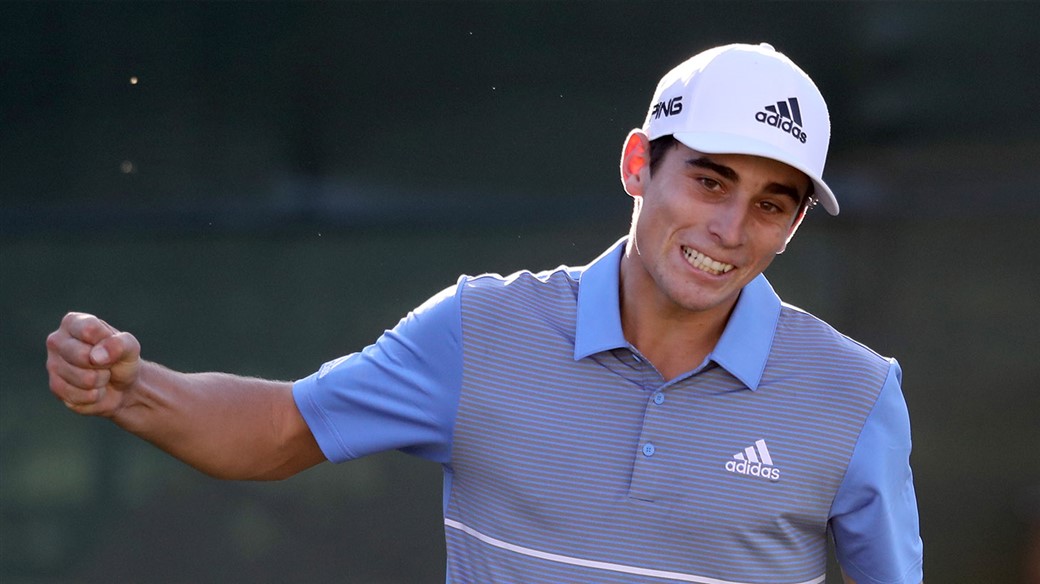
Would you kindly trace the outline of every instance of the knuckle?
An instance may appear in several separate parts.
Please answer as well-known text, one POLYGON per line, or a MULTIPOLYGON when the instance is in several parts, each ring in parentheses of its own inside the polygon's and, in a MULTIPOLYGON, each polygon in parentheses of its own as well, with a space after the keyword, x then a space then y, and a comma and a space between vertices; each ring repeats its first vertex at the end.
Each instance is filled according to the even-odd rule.
POLYGON ((60 364, 55 362, 51 360, 48 360, 46 367, 48 374, 49 379, 54 380, 59 379, 63 379, 62 374, 62 368, 60 364))
POLYGON ((81 320, 85 315, 84 313, 76 312, 69 312, 65 314, 62 320, 62 326, 69 326, 81 320))
POLYGON ((46 339, 46 347, 49 353, 60 353, 62 349, 72 337, 71 337, 65 329, 59 329, 49 334, 46 339))
POLYGON ((84 388, 89 388, 96 387, 99 377, 97 370, 84 370, 80 377, 80 385, 84 388))
POLYGON ((108 385, 111 378, 111 372, 107 368, 102 370, 95 370, 94 382, 92 385, 95 389, 99 389, 103 388, 108 385))
POLYGON ((83 339, 94 339, 100 331, 100 327, 96 319, 84 319, 79 322, 79 337, 83 339))
POLYGON ((62 367, 68 364, 82 363, 87 353, 88 347, 82 343, 70 338, 58 338, 53 341, 53 345, 48 345, 48 369, 52 368, 56 369, 62 367))
POLYGON ((106 329, 102 321, 95 316, 87 313, 70 312, 65 317, 59 330, 74 338, 95 342, 103 337, 106 329))
POLYGON ((119 342, 119 347, 124 353, 133 354, 139 353, 140 348, 139 343, 135 336, 127 332, 120 332, 115 335, 119 342))

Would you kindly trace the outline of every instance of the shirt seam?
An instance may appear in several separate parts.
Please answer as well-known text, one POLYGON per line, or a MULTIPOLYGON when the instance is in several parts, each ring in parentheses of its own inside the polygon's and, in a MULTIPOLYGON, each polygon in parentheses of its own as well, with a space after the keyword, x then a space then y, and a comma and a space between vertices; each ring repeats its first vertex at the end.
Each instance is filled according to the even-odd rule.
POLYGON ((839 480, 828 510, 828 518, 833 518, 834 507, 838 495, 844 485, 850 471, 852 460, 863 436, 867 423, 877 407, 886 384, 892 372, 890 362, 888 371, 885 376, 868 412, 864 419, 857 434, 856 439, 850 452, 849 457, 845 464, 845 469, 840 480, 839 480))

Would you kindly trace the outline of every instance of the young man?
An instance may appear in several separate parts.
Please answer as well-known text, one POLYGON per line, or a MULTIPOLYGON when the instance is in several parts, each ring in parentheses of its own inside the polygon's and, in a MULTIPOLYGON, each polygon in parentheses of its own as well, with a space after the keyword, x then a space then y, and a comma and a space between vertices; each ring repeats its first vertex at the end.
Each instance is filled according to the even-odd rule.
POLYGON ((411 313, 366 350, 328 363, 295 385, 216 374, 181 374, 142 360, 136 339, 90 315, 70 314, 48 339, 50 390, 76 412, 106 417, 214 477, 269 480, 289 476, 324 460, 342 461, 394 448, 440 462, 444 468, 444 512, 450 582, 823 582, 828 532, 849 582, 920 582, 921 546, 910 466, 909 421, 900 388, 900 367, 778 299, 761 273, 792 237, 815 199, 834 215, 839 205, 821 178, 830 134, 826 104, 814 84, 796 65, 767 45, 727 45, 694 56, 661 79, 642 129, 632 131, 624 144, 620 170, 624 189, 635 200, 630 233, 585 268, 464 278, 411 313))

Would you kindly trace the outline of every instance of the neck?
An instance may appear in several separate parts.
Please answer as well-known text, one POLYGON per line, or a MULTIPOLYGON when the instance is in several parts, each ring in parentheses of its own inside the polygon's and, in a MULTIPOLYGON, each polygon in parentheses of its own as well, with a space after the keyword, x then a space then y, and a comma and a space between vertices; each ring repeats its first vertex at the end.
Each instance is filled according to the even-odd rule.
POLYGON ((699 366, 715 347, 725 328, 736 301, 707 311, 696 311, 683 308, 661 294, 649 280, 649 276, 640 277, 636 270, 626 270, 626 262, 622 261, 620 289, 620 298, 622 327, 626 340, 639 350, 642 355, 650 361, 667 381, 699 366))

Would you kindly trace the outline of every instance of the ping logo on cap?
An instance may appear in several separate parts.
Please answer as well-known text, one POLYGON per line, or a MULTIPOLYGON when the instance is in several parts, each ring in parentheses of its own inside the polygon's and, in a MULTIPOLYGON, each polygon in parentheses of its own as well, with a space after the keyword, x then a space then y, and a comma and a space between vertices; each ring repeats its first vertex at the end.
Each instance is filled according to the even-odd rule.
POLYGON ((763 110, 755 114, 756 121, 775 127, 789 134, 804 144, 807 139, 807 134, 801 129, 802 119, 797 97, 790 97, 785 101, 779 101, 774 105, 765 106, 763 110))
POLYGON ((654 104, 652 108, 651 115, 654 119, 659 119, 662 115, 666 116, 676 115, 682 112, 683 108, 682 100, 682 96, 676 96, 667 101, 661 101, 654 104))

